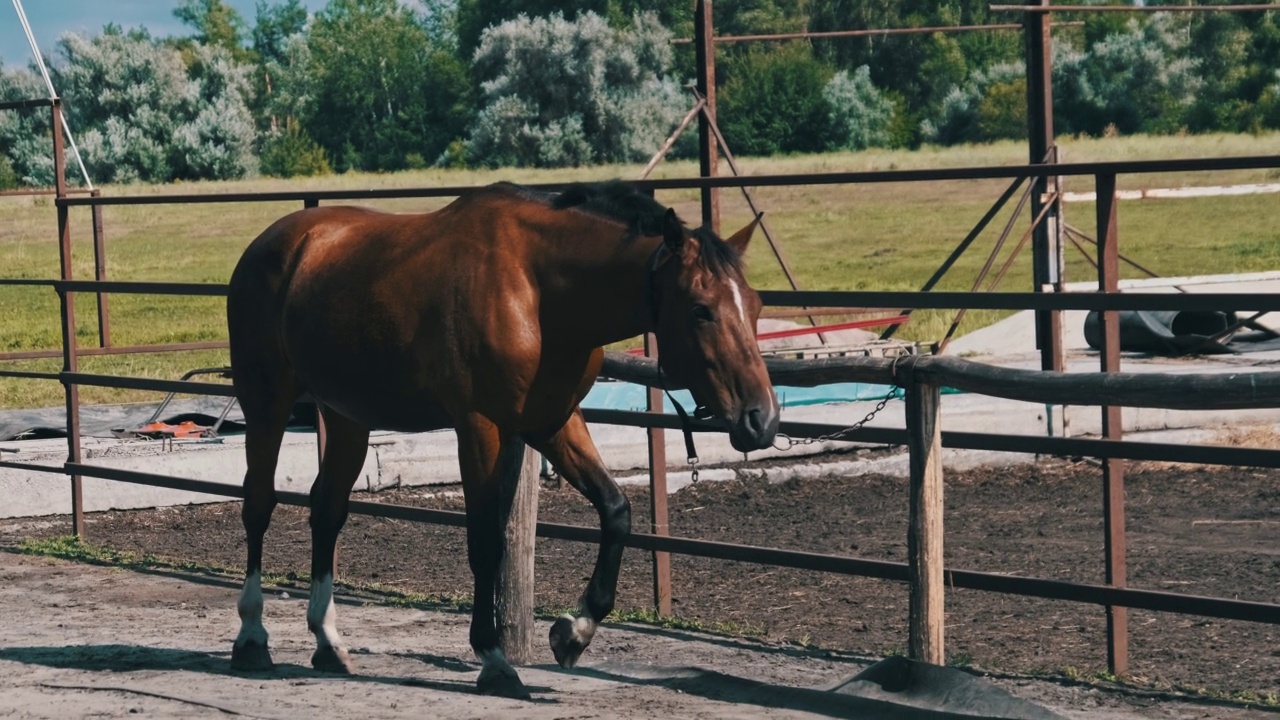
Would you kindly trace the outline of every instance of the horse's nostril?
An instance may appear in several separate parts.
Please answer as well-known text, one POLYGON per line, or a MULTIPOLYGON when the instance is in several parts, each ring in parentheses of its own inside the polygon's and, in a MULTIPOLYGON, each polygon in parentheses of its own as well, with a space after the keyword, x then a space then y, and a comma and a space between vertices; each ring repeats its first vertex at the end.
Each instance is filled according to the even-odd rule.
POLYGON ((747 418, 747 426, 753 436, 759 438, 766 432, 764 414, 760 408, 755 408, 749 411, 747 418))

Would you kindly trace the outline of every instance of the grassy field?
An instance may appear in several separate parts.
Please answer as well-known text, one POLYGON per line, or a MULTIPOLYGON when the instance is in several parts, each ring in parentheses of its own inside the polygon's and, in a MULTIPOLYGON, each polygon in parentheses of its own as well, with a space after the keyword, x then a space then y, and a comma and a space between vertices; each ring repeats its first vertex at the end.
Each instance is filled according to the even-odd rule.
MULTIPOLYGON (((759 189, 755 194, 804 289, 912 290, 918 288, 1006 187, 1004 180, 759 189)), ((1124 202, 1119 209, 1121 251, 1162 275, 1256 271, 1280 268, 1280 205, 1273 194, 1240 197, 1124 202)), ((296 202, 109 207, 104 210, 108 277, 119 280, 225 282, 245 245, 275 219, 299 207, 296 202)), ((499 180, 542 182, 636 177, 639 165, 558 170, 414 171, 388 175, 353 174, 295 181, 264 179, 230 182, 103 188, 107 195, 132 195, 316 189, 350 189, 482 184, 499 180)), ((109 300, 115 345, 216 340, 226 337, 222 299, 116 295, 109 300)), ((986 146, 741 160, 749 175, 1024 164, 1025 146, 1012 142, 986 146)), ((1280 134, 1061 140, 1066 162, 1280 154, 1280 134)), ((52 278, 58 274, 55 213, 50 198, 0 198, 0 278, 52 278)), ((0 287, 0 351, 58 348, 60 335, 56 295, 49 289, 0 287)), ((194 367, 224 364, 224 352, 197 352, 82 359, 84 371, 173 378, 194 367)), ((1121 188, 1273 182, 1280 178, 1274 170, 1153 176, 1121 176, 1121 188)), ((0 380, 0 407, 59 405, 62 388, 52 381, 0 380)), ((1008 208, 949 274, 940 289, 968 289, 1009 214, 1008 208)), ((750 279, 758 288, 785 289, 786 283, 766 244, 757 238, 750 256, 750 279)), ((93 277, 88 210, 73 213, 76 277, 93 277)), ((906 337, 935 341, 949 322, 948 313, 918 313, 906 330, 906 337)), ((722 208, 726 232, 746 223, 750 215, 739 192, 723 191, 722 208)), ((83 344, 97 344, 93 296, 79 295, 77 333, 83 344)), ((698 217, 696 192, 662 192, 658 196, 692 222, 698 217)), ((88 402, 150 400, 155 395, 84 388, 81 395, 88 402)), ((1092 203, 1071 203, 1066 208, 1067 221, 1091 234, 1095 223, 1092 203)), ((1030 289, 1030 255, 1023 253, 1000 289, 1030 289)), ((399 200, 368 203, 392 211, 422 211, 441 206, 444 200, 399 200)), ((1089 279, 1094 272, 1079 254, 1068 248, 1068 279, 1089 279)), ((660 165, 655 177, 696 176, 696 163, 680 162, 660 165)), ((58 360, 2 363, 5 369, 58 370, 58 360)), ((969 313, 962 332, 982 326, 1000 317, 998 313, 969 313)), ((1068 178, 1067 190, 1091 190, 1091 178, 1068 178)), ((1025 215, 1017 224, 1010 248, 1028 225, 1025 215)))

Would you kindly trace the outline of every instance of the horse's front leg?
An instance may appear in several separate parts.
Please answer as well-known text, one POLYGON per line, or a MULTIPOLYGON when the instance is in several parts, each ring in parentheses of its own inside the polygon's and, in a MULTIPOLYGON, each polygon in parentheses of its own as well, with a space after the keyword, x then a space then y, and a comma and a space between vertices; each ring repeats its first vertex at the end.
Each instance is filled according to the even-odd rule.
POLYGON ((458 452, 466 506, 468 555, 474 579, 474 600, 470 633, 471 646, 483 665, 477 681, 477 688, 481 693, 516 698, 529 698, 529 693, 508 661, 501 647, 495 612, 495 583, 504 550, 503 519, 508 517, 513 493, 504 493, 502 488, 518 481, 526 443, 516 434, 503 432, 482 416, 472 415, 457 426, 458 452))
POLYGON ((575 410, 568 422, 558 430, 548 435, 528 434, 525 440, 545 456, 554 468, 590 501, 599 514, 602 534, 601 544, 593 574, 580 600, 577 615, 564 615, 554 623, 550 632, 550 645, 558 663, 567 668, 573 667, 592 639, 599 624, 613 609, 624 543, 631 531, 631 515, 629 502, 607 471, 599 456, 579 410, 575 410))

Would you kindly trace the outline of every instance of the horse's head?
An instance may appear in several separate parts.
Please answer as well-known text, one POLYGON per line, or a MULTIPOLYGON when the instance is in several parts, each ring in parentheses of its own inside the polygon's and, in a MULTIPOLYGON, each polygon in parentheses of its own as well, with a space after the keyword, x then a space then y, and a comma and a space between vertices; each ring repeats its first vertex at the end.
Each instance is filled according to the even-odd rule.
POLYGON ((771 446, 779 423, 779 407, 757 344, 756 325, 762 307, 758 294, 746 283, 740 262, 759 219, 724 241, 706 229, 689 232, 669 209, 663 222, 663 244, 654 256, 651 273, 653 311, 661 368, 666 375, 689 389, 698 405, 727 424, 733 448, 743 452, 771 446))

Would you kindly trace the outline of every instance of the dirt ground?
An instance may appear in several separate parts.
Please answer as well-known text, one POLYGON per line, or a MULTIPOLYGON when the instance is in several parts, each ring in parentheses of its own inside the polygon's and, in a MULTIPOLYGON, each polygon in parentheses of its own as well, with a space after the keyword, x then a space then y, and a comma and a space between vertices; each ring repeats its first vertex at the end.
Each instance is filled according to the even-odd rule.
MULTIPOLYGON (((813 688, 856 673, 867 659, 902 650, 906 635, 906 587, 898 583, 677 556, 673 560, 674 612, 684 619, 757 637, 764 645, 742 639, 696 640, 717 648, 758 648, 771 662, 705 655, 682 639, 654 648, 649 641, 682 633, 607 627, 587 655, 602 663, 618 658, 716 669, 766 683, 813 688), (815 648, 841 651, 837 660, 815 648)), ((1131 586, 1280 603, 1280 476, 1271 471, 1136 466, 1126 475, 1131 586)), ((1090 464, 1052 462, 948 474, 946 555, 950 566, 1088 582, 1102 582, 1101 473, 1090 464)), ((772 483, 767 480, 699 483, 670 497, 671 531, 675 535, 897 560, 905 560, 906 484, 901 478, 867 475, 772 483)), ((1158 694, 1088 690, 1089 699, 1069 679, 1105 670, 1104 612, 1093 606, 954 590, 948 592, 947 649, 951 661, 1008 676, 1051 672, 1060 682, 1025 692, 1070 716, 1198 717, 1275 716, 1274 712, 1157 702, 1158 694)), ((63 613, 89 604, 114 611, 78 620, 75 633, 43 627, 40 643, 23 627, 43 610, 29 609, 21 619, 4 603, 4 646, 45 644, 47 653, 76 642, 109 616, 119 634, 108 644, 160 644, 168 649, 144 662, 149 673, 171 660, 183 673, 224 673, 203 668, 211 653, 225 653, 235 632, 233 591, 182 582, 170 597, 147 595, 135 578, 103 598, 101 583, 91 582, 63 613), (117 617, 116 603, 169 610, 164 619, 117 617), (188 608, 174 610, 180 596, 188 608)), ((1152 688, 1206 688, 1222 694, 1280 695, 1280 629, 1271 625, 1134 611, 1130 620, 1133 677, 1152 688)), ((340 577, 419 593, 458 596, 471 592, 461 529, 352 516, 340 542, 340 577)), ((170 558, 240 567, 244 550, 238 503, 91 515, 88 534, 93 543, 170 558)), ((551 609, 572 606, 590 573, 594 547, 540 539, 537 558, 538 604, 551 609)), ((281 506, 267 537, 266 570, 306 572, 309 564, 309 534, 304 511, 281 506)), ((342 608, 338 622, 354 646, 381 658, 396 607, 342 608)), ((284 631, 299 678, 307 679, 304 609, 295 599, 275 601, 267 623, 275 641, 284 631)), ((438 653, 438 658, 387 673, 439 674, 467 659, 463 615, 445 613, 432 620, 457 633, 457 644, 441 650, 395 650, 404 653, 438 653)), ((650 602, 651 572, 646 554, 628 550, 620 584, 620 610, 645 608, 650 602)), ((542 489, 540 520, 593 525, 595 512, 572 489, 542 489)), ((407 489, 376 494, 378 501, 460 509, 456 494, 407 489)), ((0 542, 66 533, 66 519, 0 524, 0 542)), ((717 717, 720 711, 660 704, 636 710, 641 715, 717 717)), ((644 489, 628 488, 638 529, 647 527, 648 498, 644 489)), ((134 575, 87 567, 62 574, 103 574, 113 580, 134 575)), ((51 561, 23 558, 20 575, 51 561)), ((31 661, 0 649, 0 663, 31 661)), ((110 665, 110 652, 97 649, 99 666, 110 665)))

